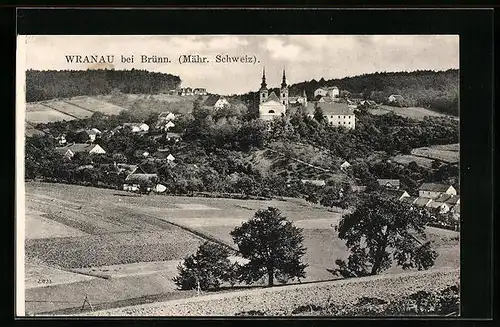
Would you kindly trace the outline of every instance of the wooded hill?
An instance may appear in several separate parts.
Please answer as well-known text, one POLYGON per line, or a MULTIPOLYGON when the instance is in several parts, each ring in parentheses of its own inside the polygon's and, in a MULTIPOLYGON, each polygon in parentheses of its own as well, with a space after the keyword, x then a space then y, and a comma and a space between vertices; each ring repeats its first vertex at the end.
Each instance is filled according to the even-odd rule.
POLYGON ((334 79, 326 80, 322 78, 318 81, 314 80, 294 84, 290 86, 290 95, 301 95, 305 88, 308 96, 312 99, 316 89, 321 87, 336 86, 342 91, 347 91, 351 93, 351 97, 355 97, 373 100, 379 103, 386 103, 389 95, 394 94, 398 94, 403 96, 407 102, 406 106, 418 106, 431 109, 448 114, 458 115, 459 77, 459 70, 455 69, 451 69, 444 71, 419 70, 411 72, 387 72, 367 74, 339 79, 334 79))
POLYGON ((83 70, 79 71, 63 70, 59 71, 51 70, 44 71, 30 70, 26 71, 26 101, 31 102, 47 100, 57 98, 64 98, 78 96, 87 96, 109 94, 114 91, 119 91, 125 93, 150 94, 155 93, 166 92, 179 86, 181 82, 180 77, 174 75, 133 69, 129 70, 97 69, 98 70, 83 70))

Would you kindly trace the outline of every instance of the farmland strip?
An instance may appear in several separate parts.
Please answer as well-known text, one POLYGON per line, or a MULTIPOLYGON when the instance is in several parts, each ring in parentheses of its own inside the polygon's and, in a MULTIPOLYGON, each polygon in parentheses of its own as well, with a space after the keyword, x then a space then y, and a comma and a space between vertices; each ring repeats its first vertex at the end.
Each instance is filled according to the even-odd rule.
POLYGON ((80 108, 93 113, 99 112, 97 111, 92 109, 86 108, 78 104, 71 102, 70 102, 66 100, 61 100, 66 103, 80 108))
POLYGON ((80 117, 75 116, 71 114, 64 112, 54 107, 47 104, 42 104, 42 105, 47 107, 51 109, 61 113, 65 115, 69 116, 76 119, 80 119, 80 117))

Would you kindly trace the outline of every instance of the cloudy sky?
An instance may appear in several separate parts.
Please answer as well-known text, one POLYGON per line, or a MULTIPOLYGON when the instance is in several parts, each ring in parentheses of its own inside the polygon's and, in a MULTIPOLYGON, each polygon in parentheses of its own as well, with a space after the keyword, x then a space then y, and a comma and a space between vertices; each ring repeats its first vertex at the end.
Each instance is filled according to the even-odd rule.
POLYGON ((229 35, 219 36, 207 35, 189 36, 185 35, 167 36, 28 36, 26 40, 26 68, 42 70, 55 69, 82 69, 102 67, 121 69, 146 69, 151 71, 171 73, 182 77, 182 86, 205 87, 210 92, 224 94, 242 93, 257 90, 260 86, 262 67, 265 66, 268 86, 278 86, 281 82, 281 71, 286 67, 288 83, 293 83, 322 78, 329 79, 383 71, 411 71, 419 69, 443 70, 459 67, 459 37, 454 35, 373 35, 369 36, 337 35, 229 35), (115 55, 112 65, 78 64, 67 62, 66 55, 115 55), (257 58, 257 63, 216 63, 214 57, 219 54, 233 56, 248 56, 257 58), (210 64, 179 64, 178 57, 187 54, 207 56, 210 64), (140 63, 140 55, 166 57, 170 58, 171 63, 140 63), (120 56, 134 56, 135 62, 132 64, 120 63, 120 56))

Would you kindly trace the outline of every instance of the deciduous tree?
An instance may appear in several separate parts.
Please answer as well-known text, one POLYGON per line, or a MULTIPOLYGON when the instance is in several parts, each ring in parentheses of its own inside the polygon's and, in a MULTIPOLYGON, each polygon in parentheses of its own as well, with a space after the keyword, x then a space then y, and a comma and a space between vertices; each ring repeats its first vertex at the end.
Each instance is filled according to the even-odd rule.
POLYGON ((421 271, 432 267, 437 254, 431 247, 430 241, 426 241, 425 226, 430 220, 431 216, 427 210, 412 207, 397 200, 377 194, 371 194, 364 199, 354 212, 344 216, 338 225, 339 238, 346 240, 346 244, 351 252, 346 262, 342 260, 335 261, 338 267, 334 272, 345 277, 356 277, 368 275, 376 275, 389 268, 394 261, 404 269, 416 268, 421 271))
POLYGON ((278 277, 281 279, 304 278, 307 265, 301 262, 301 258, 305 254, 306 250, 302 243, 303 241, 302 229, 294 226, 292 222, 282 215, 278 209, 273 207, 269 207, 265 210, 258 210, 252 218, 240 226, 235 228, 231 233, 234 241, 237 245, 242 256, 250 261, 241 268, 241 281, 245 281, 249 284, 267 276, 268 283, 269 287, 274 285, 274 279, 278 277))

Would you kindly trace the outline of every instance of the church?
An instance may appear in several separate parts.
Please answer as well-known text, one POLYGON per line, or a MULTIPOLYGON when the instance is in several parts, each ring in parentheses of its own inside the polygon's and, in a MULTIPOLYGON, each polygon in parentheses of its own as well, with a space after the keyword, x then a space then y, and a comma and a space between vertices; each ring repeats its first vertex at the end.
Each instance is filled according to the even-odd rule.
POLYGON ((285 114, 289 104, 289 97, 288 86, 286 80, 285 70, 283 70, 283 74, 279 98, 274 92, 268 93, 265 74, 265 69, 263 69, 262 81, 260 90, 259 91, 260 100, 259 103, 259 115, 262 120, 268 121, 285 114))

